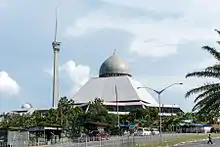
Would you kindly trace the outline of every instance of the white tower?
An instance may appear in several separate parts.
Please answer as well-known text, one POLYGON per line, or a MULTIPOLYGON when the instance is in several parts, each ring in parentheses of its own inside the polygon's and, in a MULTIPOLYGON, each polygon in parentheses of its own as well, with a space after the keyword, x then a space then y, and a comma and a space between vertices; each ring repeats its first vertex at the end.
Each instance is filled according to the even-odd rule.
POLYGON ((58 107, 59 97, 59 56, 60 46, 61 42, 57 42, 57 12, 56 10, 56 15, 55 30, 55 34, 54 41, 52 43, 54 56, 53 71, 53 99, 52 106, 53 108, 57 108, 58 107))

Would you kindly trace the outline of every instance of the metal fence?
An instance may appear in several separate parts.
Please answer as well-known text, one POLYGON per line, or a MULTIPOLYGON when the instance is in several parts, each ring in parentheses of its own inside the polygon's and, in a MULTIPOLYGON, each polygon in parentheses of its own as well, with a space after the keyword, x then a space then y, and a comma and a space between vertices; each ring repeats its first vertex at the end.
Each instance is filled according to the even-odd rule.
MULTIPOLYGON (((157 143, 160 141, 167 142, 170 140, 177 139, 186 135, 198 135, 196 134, 163 134, 162 139, 162 141, 159 135, 141 136, 113 136, 108 139, 98 138, 85 138, 85 140, 79 139, 81 138, 73 139, 61 139, 60 142, 59 142, 55 144, 51 144, 50 142, 44 143, 46 142, 42 143, 38 142, 39 143, 31 144, 29 142, 29 146, 35 147, 33 146, 48 147, 128 147, 139 146, 148 144, 149 145, 157 143)), ((23 144, 18 142, 17 143, 11 144, 10 147, 23 147, 27 146, 27 144, 23 144)), ((8 147, 7 144, 3 143, 0 142, 0 147, 8 147)))
MULTIPOLYGON (((99 138, 86 138, 85 140, 81 141, 81 139, 75 140, 64 140, 59 143, 55 144, 39 145, 42 147, 128 147, 139 146, 149 144, 147 145, 152 145, 161 141, 168 144, 169 140, 177 139, 186 135, 190 135, 188 134, 163 134, 162 139, 162 141, 159 135, 141 136, 120 136, 116 137, 114 136, 109 138, 108 140, 99 138)), ((196 134, 189 134, 192 135, 198 135, 196 134)))
POLYGON ((28 132, 24 132, 12 131, 8 131, 6 136, 5 136, 6 138, 4 140, 0 141, 0 147, 28 147, 28 132), (6 141, 8 142, 5 142, 6 141))

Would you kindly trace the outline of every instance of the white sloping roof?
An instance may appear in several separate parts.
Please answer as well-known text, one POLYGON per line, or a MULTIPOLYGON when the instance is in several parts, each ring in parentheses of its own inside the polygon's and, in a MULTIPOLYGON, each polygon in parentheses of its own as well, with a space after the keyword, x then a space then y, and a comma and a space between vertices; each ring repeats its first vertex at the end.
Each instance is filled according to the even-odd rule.
POLYGON ((101 78, 97 77, 96 78, 92 78, 73 96, 73 100, 77 103, 84 103, 93 100, 98 97, 104 100, 105 101, 116 101, 115 90, 115 86, 117 87, 118 95, 118 100, 121 101, 138 100, 142 100, 149 103, 158 105, 157 101, 148 93, 146 89, 138 89, 137 91, 137 87, 142 86, 140 83, 127 76, 121 76, 117 77, 105 77, 101 78))
POLYGON ((148 90, 143 88, 137 89, 137 87, 143 87, 143 85, 139 82, 138 81, 131 78, 129 78, 130 81, 133 86, 135 91, 136 91, 137 94, 140 99, 146 102, 148 102, 153 105, 159 106, 158 102, 156 101, 154 97, 152 97, 152 95, 147 91, 148 90))

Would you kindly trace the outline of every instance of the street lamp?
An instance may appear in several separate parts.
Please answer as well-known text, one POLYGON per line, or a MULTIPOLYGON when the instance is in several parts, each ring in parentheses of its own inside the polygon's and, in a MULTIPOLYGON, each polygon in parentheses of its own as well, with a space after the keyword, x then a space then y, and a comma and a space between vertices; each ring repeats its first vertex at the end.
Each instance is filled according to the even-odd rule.
POLYGON ((159 124, 160 136, 162 139, 162 119, 161 114, 162 116, 161 111, 161 94, 167 89, 175 85, 181 85, 184 83, 173 83, 171 84, 159 91, 151 88, 149 87, 137 87, 137 89, 143 88, 152 90, 153 91, 156 93, 157 93, 158 97, 159 105, 159 115, 160 113, 159 118, 159 124))
MULTIPOLYGON (((173 113, 173 108, 175 105, 176 104, 172 104, 172 108, 171 112, 172 120, 174 118, 173 115, 174 111, 173 113)), ((173 133, 175 129, 174 130, 174 125, 172 121, 172 124, 171 129, 172 135, 173 137, 173 133)))

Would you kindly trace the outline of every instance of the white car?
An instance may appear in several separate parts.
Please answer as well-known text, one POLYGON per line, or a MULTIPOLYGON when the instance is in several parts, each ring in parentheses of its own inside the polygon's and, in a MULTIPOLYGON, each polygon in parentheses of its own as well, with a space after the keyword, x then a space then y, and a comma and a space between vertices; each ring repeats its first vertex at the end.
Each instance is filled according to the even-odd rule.
POLYGON ((160 132, 159 133, 158 129, 154 128, 152 128, 152 134, 154 135, 158 135, 160 132))
POLYGON ((137 135, 140 136, 152 135, 151 134, 151 133, 150 129, 146 128, 139 127, 137 131, 137 135))

